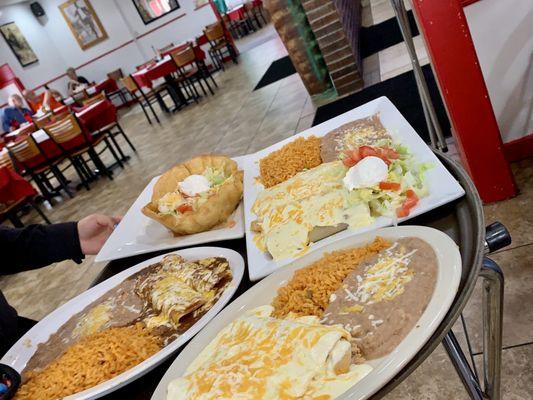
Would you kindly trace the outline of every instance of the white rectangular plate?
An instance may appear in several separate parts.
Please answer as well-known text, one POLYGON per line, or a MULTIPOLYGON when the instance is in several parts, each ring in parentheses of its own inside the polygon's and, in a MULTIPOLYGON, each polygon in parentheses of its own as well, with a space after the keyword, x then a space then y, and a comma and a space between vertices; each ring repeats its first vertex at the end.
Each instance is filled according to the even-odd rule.
MULTIPOLYGON (((199 247, 173 252, 191 261, 209 257, 223 257, 228 260, 233 276, 232 281, 212 308, 199 320, 184 333, 157 353, 136 366, 109 380, 77 394, 64 398, 70 400, 80 400, 95 399, 113 391, 138 378, 151 370, 170 356, 204 327, 232 298, 242 279, 244 271, 244 260, 238 253, 233 250, 215 247, 199 247)), ((0 361, 2 363, 10 366, 19 372, 21 372, 35 352, 38 344, 44 342, 73 316, 81 311, 97 299, 135 273, 161 260, 165 255, 161 255, 145 261, 122 272, 84 292, 63 305, 44 318, 21 338, 0 361)))
MULTIPOLYGON (((259 250, 253 241, 253 233, 250 228, 251 224, 256 218, 251 209, 259 193, 264 190, 262 185, 258 184, 256 179, 259 175, 259 160, 297 138, 313 136, 321 137, 343 124, 378 113, 382 123, 394 140, 406 146, 417 162, 430 162, 434 167, 425 174, 429 190, 429 195, 421 199, 418 205, 413 209, 408 217, 396 220, 400 222, 409 219, 450 202, 464 195, 464 190, 437 158, 407 121, 390 101, 387 97, 381 97, 370 102, 293 136, 247 157, 245 164, 244 191, 245 225, 249 278, 253 281, 263 278, 277 269, 292 262, 294 259, 274 261, 270 255, 259 250)), ((370 225, 356 229, 348 229, 312 244, 309 251, 327 246, 335 241, 382 227, 393 225, 395 221, 388 217, 379 217, 370 225)))
MULTIPOLYGON (((95 259, 96 262, 113 260, 156 251, 184 247, 218 241, 242 238, 244 234, 244 223, 243 206, 242 201, 233 214, 227 219, 234 222, 233 226, 224 224, 223 226, 208 231, 182 236, 174 236, 171 231, 159 223, 145 216, 140 210, 150 202, 153 187, 159 177, 157 176, 152 179, 124 216, 121 222, 115 229, 98 254, 95 259)), ((240 169, 243 169, 245 156, 232 158, 238 164, 240 169)))
POLYGON ((338 399, 355 399, 360 400, 368 398, 388 382, 412 359, 433 334, 448 311, 455 297, 461 279, 461 257, 457 245, 444 233, 432 228, 420 226, 403 226, 385 228, 337 241, 305 255, 261 281, 230 304, 211 321, 205 327, 181 352, 161 380, 153 395, 151 400, 167 400, 166 393, 169 382, 183 375, 188 367, 197 356, 215 337, 224 327, 250 309, 271 303, 279 288, 285 286, 296 270, 304 267, 321 258, 325 252, 361 246, 371 242, 377 235, 392 240, 408 237, 416 237, 425 241, 434 249, 438 264, 437 279, 433 295, 415 327, 391 353, 379 359, 368 361, 373 370, 338 399))

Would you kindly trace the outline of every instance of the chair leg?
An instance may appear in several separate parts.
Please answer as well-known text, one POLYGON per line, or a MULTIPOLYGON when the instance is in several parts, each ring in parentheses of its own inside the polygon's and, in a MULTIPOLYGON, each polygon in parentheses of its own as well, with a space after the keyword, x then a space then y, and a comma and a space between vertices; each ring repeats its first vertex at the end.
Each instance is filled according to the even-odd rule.
POLYGON ((152 125, 152 122, 143 104, 141 103, 143 102, 139 102, 139 103, 141 106, 142 110, 146 117, 150 125, 152 125))
POLYGON ((113 146, 115 147, 113 148, 117 151, 121 161, 126 159, 126 157, 124 153, 118 143, 115 138, 115 136, 111 130, 107 131, 109 132, 106 132, 107 137, 110 139, 112 147, 113 146))
POLYGON ((37 211, 37 212, 45 222, 46 224, 50 225, 51 223, 50 221, 41 209, 35 202, 34 200, 30 200, 30 204, 35 211, 37 211))
POLYGON ((85 171, 81 161, 80 161, 78 157, 75 157, 70 160, 76 171, 81 181, 81 185, 82 184, 88 192, 90 189, 88 182, 90 178, 90 177, 87 172, 88 171, 85 171))
POLYGON ((66 179, 61 172, 57 167, 58 166, 52 166, 50 169, 60 184, 60 185, 70 198, 74 198, 69 188, 68 187, 68 183, 66 179))
POLYGON ((137 151, 135 147, 132 143, 128 137, 125 133, 120 124, 117 121, 116 126, 119 131, 119 132, 123 137, 130 147, 134 152, 138 152, 137 151))
POLYGON ((204 82, 211 94, 212 95, 216 94, 215 93, 213 89, 211 87, 206 77, 202 75, 199 79, 200 81, 200 78, 203 79, 204 82))
POLYGON ((41 176, 39 175, 33 175, 32 173, 32 177, 40 191, 42 195, 46 200, 50 202, 52 201, 52 197, 51 192, 53 191, 46 187, 48 185, 44 182, 48 180, 43 180, 41 176))
POLYGON ((9 213, 7 216, 8 219, 12 224, 15 228, 23 228, 24 226, 24 225, 20 219, 16 214, 9 213))
POLYGON ((104 142, 119 166, 123 169, 124 169, 124 165, 122 162, 122 158, 117 153, 110 142, 105 137, 104 142))
MULTIPOLYGON (((196 76, 196 81, 199 85, 205 97, 206 95, 207 97, 207 92, 203 85, 201 81, 201 77, 200 76, 196 76)), ((194 82, 190 82, 192 83, 193 86, 194 84, 194 82)))
POLYGON ((89 155, 91 159, 95 165, 100 171, 100 172, 104 174, 111 180, 113 180, 113 177, 111 172, 105 165, 96 152, 92 147, 88 152, 89 155))
POLYGON ((150 102, 147 99, 147 104, 156 120, 160 125, 161 122, 150 102))

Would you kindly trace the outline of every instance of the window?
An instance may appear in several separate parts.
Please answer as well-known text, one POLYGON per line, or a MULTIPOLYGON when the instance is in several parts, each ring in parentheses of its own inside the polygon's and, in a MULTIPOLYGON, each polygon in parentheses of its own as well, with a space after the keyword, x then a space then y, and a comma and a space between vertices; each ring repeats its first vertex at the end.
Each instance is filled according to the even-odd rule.
POLYGON ((177 0, 132 0, 144 24, 148 24, 162 17, 171 12, 176 10, 180 7, 177 0))

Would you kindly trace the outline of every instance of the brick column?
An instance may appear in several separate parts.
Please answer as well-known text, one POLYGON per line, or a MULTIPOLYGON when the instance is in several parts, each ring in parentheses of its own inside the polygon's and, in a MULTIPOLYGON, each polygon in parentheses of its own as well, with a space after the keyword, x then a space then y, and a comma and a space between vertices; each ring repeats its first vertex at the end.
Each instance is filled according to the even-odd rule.
POLYGON ((360 58, 358 51, 358 44, 361 10, 360 0, 301 0, 309 22, 314 33, 335 87, 339 95, 345 95, 357 91, 363 87, 362 72, 360 58))

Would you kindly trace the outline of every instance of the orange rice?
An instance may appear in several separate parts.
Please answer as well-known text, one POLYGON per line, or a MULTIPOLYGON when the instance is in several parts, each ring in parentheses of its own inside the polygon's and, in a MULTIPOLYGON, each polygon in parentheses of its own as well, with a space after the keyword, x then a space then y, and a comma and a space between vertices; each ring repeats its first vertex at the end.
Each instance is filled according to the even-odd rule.
POLYGON ((326 253, 323 257, 306 267, 296 271, 287 285, 279 289, 277 294, 272 303, 274 309, 273 316, 280 318, 291 312, 299 316, 312 315, 321 317, 329 302, 330 295, 336 291, 350 272, 354 270, 364 261, 375 255, 380 251, 390 246, 389 242, 380 237, 376 237, 373 242, 363 247, 353 248, 326 253))
POLYGON ((41 371, 30 371, 25 374, 25 381, 19 389, 13 400, 57 400, 90 388, 110 379, 135 366, 151 356, 161 349, 161 338, 154 336, 141 323, 130 326, 110 328, 87 336, 68 348, 62 355, 52 362, 41 371))
POLYGON ((292 142, 287 144, 280 149, 273 152, 260 160, 260 175, 261 181, 266 188, 268 188, 285 181, 305 169, 309 169, 317 166, 321 164, 322 160, 320 155, 321 139, 311 135, 309 138, 298 138, 292 142))

